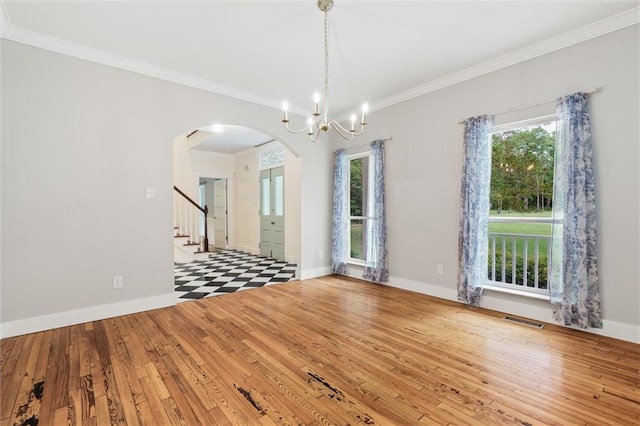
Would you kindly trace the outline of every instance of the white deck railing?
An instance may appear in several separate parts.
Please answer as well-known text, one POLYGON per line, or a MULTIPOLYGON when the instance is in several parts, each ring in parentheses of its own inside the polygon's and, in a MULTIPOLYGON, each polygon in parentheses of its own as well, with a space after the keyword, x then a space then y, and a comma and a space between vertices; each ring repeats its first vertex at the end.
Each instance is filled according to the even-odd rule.
MULTIPOLYGON (((502 233, 488 232, 489 251, 488 268, 488 284, 493 286, 541 294, 548 294, 547 286, 548 280, 548 261, 551 257, 551 237, 546 235, 534 235, 510 233, 502 233)), ((489 223, 554 223, 553 218, 509 217, 489 217, 489 223)))

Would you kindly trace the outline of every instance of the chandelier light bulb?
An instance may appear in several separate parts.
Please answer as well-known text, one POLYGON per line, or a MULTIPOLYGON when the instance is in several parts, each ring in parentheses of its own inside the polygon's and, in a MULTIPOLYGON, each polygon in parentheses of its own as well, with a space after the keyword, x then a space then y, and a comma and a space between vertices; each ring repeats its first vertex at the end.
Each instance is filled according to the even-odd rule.
POLYGON ((314 107, 314 111, 313 115, 317 117, 320 115, 319 108, 320 96, 318 92, 317 92, 313 95, 314 107))
POLYGON ((356 115, 354 114, 352 114, 350 118, 351 124, 350 132, 352 133, 355 132, 355 127, 356 115))
POLYGON ((289 120, 288 119, 288 110, 289 106, 287 102, 283 102, 282 108, 284 113, 284 116, 282 122, 286 124, 289 120))
POLYGON ((308 130, 308 135, 313 135, 313 126, 314 122, 313 118, 309 117, 307 120, 308 130))

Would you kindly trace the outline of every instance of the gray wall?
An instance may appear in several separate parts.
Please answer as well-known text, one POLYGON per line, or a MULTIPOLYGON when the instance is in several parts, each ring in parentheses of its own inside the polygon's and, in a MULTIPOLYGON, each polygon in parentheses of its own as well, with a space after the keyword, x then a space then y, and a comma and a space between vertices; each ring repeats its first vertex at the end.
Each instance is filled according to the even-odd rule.
MULTIPOLYGON (((595 87, 601 87, 602 91, 592 96, 592 119, 597 178, 600 272, 604 318, 609 321, 640 327, 639 244, 639 107, 639 31, 636 25, 445 89, 372 113, 367 133, 372 139, 391 135, 394 139, 387 144, 388 235, 392 284, 455 299, 458 241, 459 197, 462 162, 462 125, 457 124, 468 117, 505 111, 595 87), (435 268, 438 263, 444 264, 445 275, 438 275, 435 268)), ((531 315, 548 308, 548 303, 485 292, 496 303, 490 307, 531 315)))
POLYGON ((1 324, 10 322, 163 295, 168 297, 173 293, 172 188, 172 141, 178 135, 215 121, 253 127, 277 138, 301 158, 303 203, 302 233, 306 248, 299 259, 302 271, 326 270, 329 260, 317 258, 318 249, 328 253, 330 237, 330 209, 331 153, 323 143, 312 144, 304 137, 296 137, 283 131, 279 111, 257 105, 8 41, 2 40, 2 179, 1 324), (113 290, 111 280, 116 274, 124 277, 124 290, 113 290), (145 199, 145 187, 155 187, 155 199, 145 199))

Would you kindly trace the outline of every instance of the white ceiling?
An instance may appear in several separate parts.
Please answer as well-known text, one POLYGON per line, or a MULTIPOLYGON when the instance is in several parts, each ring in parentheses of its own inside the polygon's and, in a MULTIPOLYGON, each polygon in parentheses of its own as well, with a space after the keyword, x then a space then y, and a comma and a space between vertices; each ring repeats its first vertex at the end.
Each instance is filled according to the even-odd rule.
MULTIPOLYGON (((20 1, 3 1, 2 37, 54 50, 278 108, 286 99, 294 112, 310 113, 312 93, 323 88, 322 17, 315 0, 271 1, 267 0, 239 1, 198 2, 20 1)), ((638 1, 451 1, 337 1, 330 13, 330 84, 331 118, 344 118, 366 100, 373 110, 567 46, 638 22, 638 1)), ((274 110, 274 119, 280 119, 280 114, 274 110)))
POLYGON ((232 154, 272 141, 273 138, 257 130, 242 126, 234 125, 223 125, 224 131, 220 133, 208 131, 207 127, 200 130, 196 133, 189 138, 199 141, 192 149, 209 152, 214 152, 228 154, 232 154))

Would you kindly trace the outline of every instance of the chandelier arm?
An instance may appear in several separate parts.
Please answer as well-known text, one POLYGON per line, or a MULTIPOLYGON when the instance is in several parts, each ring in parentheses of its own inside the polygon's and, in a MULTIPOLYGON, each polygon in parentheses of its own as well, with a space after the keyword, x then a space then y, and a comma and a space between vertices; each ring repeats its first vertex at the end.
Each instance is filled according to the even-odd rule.
POLYGON ((329 123, 331 127, 333 127, 336 131, 343 139, 348 140, 352 139, 353 135, 336 121, 332 119, 329 123))
POLYGON ((285 122, 285 127, 288 132, 294 134, 300 133, 304 132, 308 130, 308 126, 305 127, 299 130, 291 130, 289 127, 289 126, 288 122, 285 122))
POLYGON ((349 134, 349 139, 352 139, 353 137, 361 135, 364 132, 366 124, 361 124, 360 130, 356 132, 354 129, 354 131, 348 130, 338 122, 334 120, 331 120, 330 124, 339 132, 341 131, 345 134, 349 134))
POLYGON ((319 136, 321 132, 319 131, 318 131, 311 135, 309 135, 309 136, 312 143, 315 143, 319 137, 319 136))
POLYGON ((359 131, 357 132, 350 133, 355 137, 355 136, 359 136, 363 133, 365 129, 365 125, 363 124, 361 124, 361 127, 359 131))

